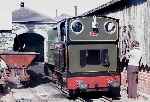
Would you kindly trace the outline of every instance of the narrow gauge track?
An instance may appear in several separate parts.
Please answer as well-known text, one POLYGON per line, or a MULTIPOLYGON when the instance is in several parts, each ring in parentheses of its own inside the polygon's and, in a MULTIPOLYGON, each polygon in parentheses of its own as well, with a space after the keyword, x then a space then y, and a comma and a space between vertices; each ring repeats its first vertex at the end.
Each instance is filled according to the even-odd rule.
MULTIPOLYGON (((111 98, 105 97, 107 96, 102 96, 102 97, 95 99, 88 98, 78 97, 72 100, 75 100, 75 102, 113 102, 113 99, 111 98)), ((67 93, 66 91, 62 89, 60 85, 56 84, 56 82, 52 81, 51 80, 51 85, 57 89, 61 92, 64 96, 69 97, 68 91, 67 93), (61 90, 62 91, 60 91, 60 90, 61 90)))
POLYGON ((95 99, 85 99, 80 97, 76 97, 78 98, 74 101, 76 102, 112 102, 114 101, 110 98, 103 96, 101 98, 95 99))

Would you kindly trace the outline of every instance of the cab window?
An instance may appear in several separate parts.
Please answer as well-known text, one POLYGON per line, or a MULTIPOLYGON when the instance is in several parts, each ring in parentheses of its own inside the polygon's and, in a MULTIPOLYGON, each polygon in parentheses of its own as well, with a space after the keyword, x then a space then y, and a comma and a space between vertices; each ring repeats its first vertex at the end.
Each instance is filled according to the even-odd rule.
POLYGON ((81 67, 83 67, 87 65, 101 65, 105 66, 109 64, 109 62, 108 49, 90 49, 88 50, 80 50, 80 63, 81 67))

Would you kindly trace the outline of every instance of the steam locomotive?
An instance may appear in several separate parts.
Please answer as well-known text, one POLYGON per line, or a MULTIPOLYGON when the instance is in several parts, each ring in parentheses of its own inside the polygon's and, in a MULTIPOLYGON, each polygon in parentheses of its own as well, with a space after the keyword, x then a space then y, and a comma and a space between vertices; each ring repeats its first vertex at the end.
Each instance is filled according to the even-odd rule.
POLYGON ((69 18, 61 21, 57 23, 57 27, 55 27, 49 30, 48 36, 48 64, 50 65, 49 70, 51 79, 58 85, 62 87, 60 88, 68 92, 70 96, 74 96, 76 93, 84 91, 86 92, 95 91, 102 91, 107 92, 112 95, 117 97, 121 96, 120 95, 121 75, 118 67, 119 49, 118 45, 119 37, 119 29, 118 31, 119 25, 119 21, 118 19, 102 16, 97 17, 95 16, 79 16, 77 17, 69 18))

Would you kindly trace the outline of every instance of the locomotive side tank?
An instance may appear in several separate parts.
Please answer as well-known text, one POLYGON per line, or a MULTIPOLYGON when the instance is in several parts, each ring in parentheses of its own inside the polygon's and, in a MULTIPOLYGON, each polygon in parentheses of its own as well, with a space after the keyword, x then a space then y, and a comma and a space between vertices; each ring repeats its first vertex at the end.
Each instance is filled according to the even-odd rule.
POLYGON ((62 21, 57 24, 57 29, 53 29, 54 31, 49 32, 49 36, 51 36, 55 34, 55 38, 53 40, 49 40, 49 64, 52 66, 50 67, 52 80, 56 81, 56 83, 60 85, 62 88, 70 93, 70 95, 74 95, 76 92, 87 91, 105 91, 111 93, 112 95, 117 97, 120 96, 120 73, 118 70, 118 36, 119 20, 113 18, 105 17, 101 17, 91 16, 85 17, 76 17, 67 19, 62 21), (53 32, 57 32, 57 34, 55 33, 53 32))

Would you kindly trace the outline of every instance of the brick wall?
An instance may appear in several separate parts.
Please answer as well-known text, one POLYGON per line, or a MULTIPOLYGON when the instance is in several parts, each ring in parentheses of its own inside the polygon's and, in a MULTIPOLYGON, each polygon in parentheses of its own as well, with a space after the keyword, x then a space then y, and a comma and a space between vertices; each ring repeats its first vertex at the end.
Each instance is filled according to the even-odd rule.
MULTIPOLYGON (((140 73, 139 71, 138 78, 138 91, 139 91, 146 94, 150 94, 150 73, 141 71, 140 73)), ((122 76, 122 82, 121 82, 123 86, 127 87, 127 73, 125 69, 121 74, 122 76)))

